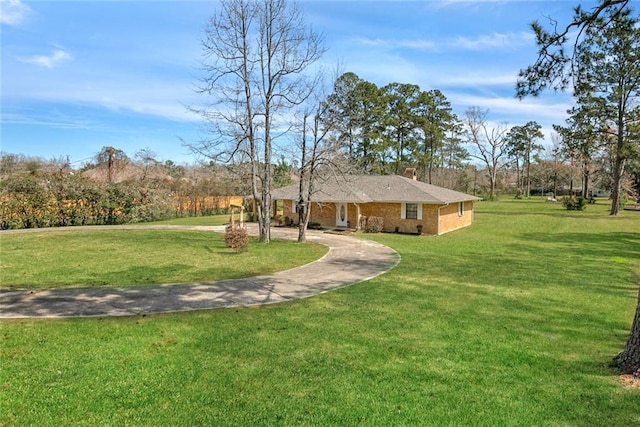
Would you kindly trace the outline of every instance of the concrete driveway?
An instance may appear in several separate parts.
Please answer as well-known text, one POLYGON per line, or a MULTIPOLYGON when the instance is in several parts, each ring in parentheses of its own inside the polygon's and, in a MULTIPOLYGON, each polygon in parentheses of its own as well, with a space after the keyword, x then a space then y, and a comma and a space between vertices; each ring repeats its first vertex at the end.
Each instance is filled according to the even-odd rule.
MULTIPOLYGON (((43 317, 49 318, 127 316, 277 303, 311 296, 371 279, 389 270, 399 263, 401 257, 394 250, 378 243, 353 237, 308 230, 307 240, 329 246, 329 252, 319 260, 303 266, 269 275, 215 282, 173 283, 141 288, 117 288, 101 287, 22 291, 0 288, 0 318, 20 318, 43 317)), ((180 229, 224 232, 224 227, 184 226, 157 226, 131 225, 118 227, 128 229, 180 229)), ((297 229, 272 228, 272 238, 297 240, 297 229)), ((59 229, 18 230, 12 232, 40 232, 59 229)), ((250 224, 248 230, 256 235, 256 227, 250 224)), ((91 229, 96 227, 82 227, 82 229, 91 229)))

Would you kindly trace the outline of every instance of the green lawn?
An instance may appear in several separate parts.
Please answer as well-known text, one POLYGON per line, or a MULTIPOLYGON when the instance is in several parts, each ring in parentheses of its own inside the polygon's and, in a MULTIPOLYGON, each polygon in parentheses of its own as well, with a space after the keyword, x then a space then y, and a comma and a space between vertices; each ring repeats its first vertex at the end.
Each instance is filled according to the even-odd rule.
POLYGON ((640 388, 625 388, 606 364, 623 347, 635 307, 637 289, 640 284, 640 213, 623 211, 618 218, 608 217, 605 203, 589 206, 587 212, 566 212, 557 204, 533 201, 478 202, 474 226, 435 238, 385 234, 365 236, 394 247, 403 257, 396 269, 371 281, 303 300, 276 305, 129 318, 1 321, 0 350, 0 424, 11 425, 372 425, 532 425, 627 426, 640 424, 640 388))
MULTIPOLYGON (((270 273, 299 266, 317 259, 326 253, 327 247, 311 243, 301 246, 293 242, 276 240, 270 246, 262 245, 252 238, 247 252, 236 253, 226 247, 223 234, 203 231, 147 230, 125 230, 103 229, 87 231, 68 229, 61 230, 0 235, 1 261, 0 283, 3 287, 18 288, 49 288, 79 286, 136 286, 163 283, 177 283, 197 281, 207 281, 246 277, 270 273)), ((189 225, 203 225, 198 222, 184 222, 189 225)))
MULTIPOLYGON (((230 219, 230 215, 226 214, 222 215, 201 216, 193 217, 173 218, 171 219, 153 222, 152 224, 182 225, 206 226, 210 226, 223 225, 229 223, 230 219)), ((238 219, 238 215, 236 213, 236 220, 238 219)))

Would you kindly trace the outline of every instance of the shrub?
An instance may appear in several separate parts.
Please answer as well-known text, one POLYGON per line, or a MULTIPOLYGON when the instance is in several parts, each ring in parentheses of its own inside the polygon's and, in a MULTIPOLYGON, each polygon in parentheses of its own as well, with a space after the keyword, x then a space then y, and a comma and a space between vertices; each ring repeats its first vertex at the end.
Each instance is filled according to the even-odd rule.
POLYGON ((621 191, 619 197, 619 207, 622 208, 628 203, 629 200, 628 195, 621 191))
POLYGON ((368 233, 378 233, 382 231, 383 229, 384 221, 383 217, 369 216, 367 219, 365 226, 364 231, 368 233))
POLYGON ((0 228, 5 229, 85 225, 118 224, 154 220, 169 217, 172 209, 170 191, 157 188, 145 188, 135 183, 127 182, 102 184, 80 176, 72 175, 47 175, 40 177, 28 175, 17 175, 0 179, 0 228))
POLYGON ((247 250, 249 240, 248 235, 246 228, 235 226, 227 225, 225 235, 225 242, 227 246, 232 249, 236 252, 243 252, 247 250))
POLYGON ((307 228, 310 229, 318 230, 322 229, 322 225, 320 223, 314 222, 310 222, 307 224, 307 228))
POLYGON ((583 197, 566 196, 562 198, 562 205, 568 210, 585 210, 587 202, 587 200, 583 197))

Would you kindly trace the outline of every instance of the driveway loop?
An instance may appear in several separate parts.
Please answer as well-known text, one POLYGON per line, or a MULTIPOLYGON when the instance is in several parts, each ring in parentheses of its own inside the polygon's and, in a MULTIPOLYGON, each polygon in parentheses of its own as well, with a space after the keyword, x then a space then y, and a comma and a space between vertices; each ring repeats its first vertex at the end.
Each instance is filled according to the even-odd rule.
MULTIPOLYGON (((38 290, 20 290, 0 289, 0 318, 51 318, 129 316, 278 303, 308 297, 371 279, 395 267, 400 261, 400 255, 392 249, 379 243, 362 239, 309 230, 307 234, 307 240, 329 246, 329 251, 321 259, 296 268, 263 276, 213 282, 178 283, 136 288, 118 288, 102 287, 38 290)), ((224 232, 224 227, 190 226, 144 226, 115 226, 121 229, 180 229, 224 232)), ((272 238, 297 240, 297 229, 272 228, 272 238)), ((99 227, 74 227, 68 229, 106 229, 105 225, 99 227)), ((250 223, 249 232, 255 235, 258 230, 250 223)), ((37 231, 61 230, 57 229, 40 229, 37 231)))

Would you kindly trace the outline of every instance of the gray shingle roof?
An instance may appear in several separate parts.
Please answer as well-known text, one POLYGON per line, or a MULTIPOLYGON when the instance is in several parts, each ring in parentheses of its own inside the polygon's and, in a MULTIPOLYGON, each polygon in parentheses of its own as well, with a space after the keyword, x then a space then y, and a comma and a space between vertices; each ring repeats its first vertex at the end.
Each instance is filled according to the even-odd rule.
MULTIPOLYGON (((480 200, 480 198, 459 192, 396 175, 347 175, 345 176, 333 176, 323 180, 316 180, 315 185, 316 191, 312 196, 312 201, 324 203, 335 202, 368 203, 372 202, 441 204, 480 200)), ((298 184, 288 186, 272 190, 272 198, 279 200, 298 200, 298 184)))

